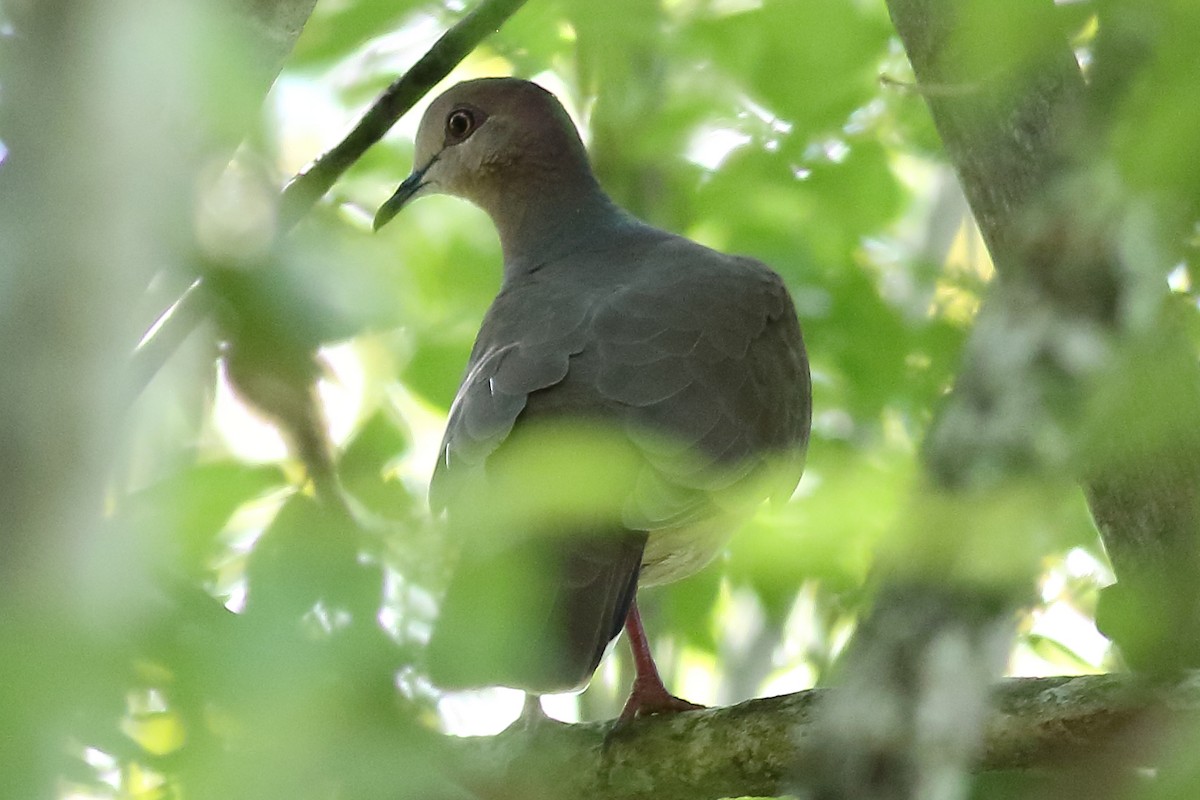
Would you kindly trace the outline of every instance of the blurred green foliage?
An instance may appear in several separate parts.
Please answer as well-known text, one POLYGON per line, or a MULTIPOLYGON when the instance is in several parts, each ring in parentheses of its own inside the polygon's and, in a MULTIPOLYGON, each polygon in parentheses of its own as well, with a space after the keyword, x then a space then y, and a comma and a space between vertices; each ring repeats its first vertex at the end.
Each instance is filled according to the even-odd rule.
MULTIPOLYGON (((281 375, 282 391, 308 391, 319 377, 333 436, 328 451, 357 522, 313 499, 300 466, 220 403, 211 330, 189 342, 134 406, 105 490, 107 574, 94 566, 80 594, 123 598, 114 630, 49 609, 4 632, 29 643, 24 655, 5 663, 29 691, 0 694, 21 726, 54 742, 49 784, 61 795, 133 798, 454 796, 436 776, 439 693, 421 676, 421 649, 450 558, 424 501, 433 449, 483 313, 499 285, 499 243, 485 215, 451 198, 423 200, 375 237, 368 216, 408 172, 417 108, 390 138, 368 153, 293 234, 246 257, 195 233, 189 210, 166 219, 136 180, 113 185, 149 244, 141 257, 177 284, 203 273, 216 294, 219 335, 246 354, 242 372, 281 375), (57 692, 54 715, 42 717, 44 698, 57 692)), ((690 580, 644 593, 645 612, 670 686, 698 701, 729 702, 757 693, 801 690, 827 675, 867 599, 867 578, 877 553, 919 546, 905 508, 920 484, 917 446, 954 374, 991 267, 953 182, 881 2, 533 0, 450 77, 514 74, 542 81, 580 114, 601 180, 619 202, 649 220, 721 249, 761 258, 783 274, 794 293, 813 362, 815 417, 807 475, 790 503, 762 509, 717 562, 690 580)), ((322 149, 461 12, 459 3, 320 1, 260 118, 245 112, 247 86, 230 70, 219 23, 171 36, 195 36, 183 86, 203 86, 201 120, 169 103, 161 118, 142 121, 156 153, 175 153, 178 130, 196 127, 166 184, 178 205, 203 204, 209 171, 229 158, 231 129, 250 136, 238 163, 254 163, 269 190, 322 149)), ((1105 56, 1093 37, 1108 24, 1133 31, 1141 49, 1116 49, 1130 88, 1112 108, 1111 161, 1122 180, 1179 219, 1194 219, 1200 184, 1192 132, 1200 128, 1194 4, 1105 1, 1054 6, 1037 35, 1072 34, 1082 63, 1105 56)), ((1105 562, 1079 494, 1066 484, 1030 488, 983 512, 996 535, 980 579, 1002 581, 1031 559, 1044 565, 1043 591, 1024 620, 1012 667, 1024 673, 1099 670, 1115 663, 1090 623, 1105 562), (1042 624, 1066 614, 1076 627, 1042 624)), ((580 702, 589 717, 615 715, 631 672, 621 649, 580 702)), ((984 62, 1027 40, 1020 16, 1003 11, 979 22, 993 48, 971 52, 984 62)), ((37 19, 26 3, 0 3, 5 70, 23 58, 15 43, 37 19)), ((11 132, 23 95, 0 98, 11 162, 37 146, 11 132)), ((228 246, 252 208, 234 201, 215 230, 228 246)), ((170 42, 156 42, 130 70, 152 71, 174 62, 170 42)), ((1176 284, 1189 327, 1196 324, 1194 284, 1176 284)), ((121 49, 96 11, 96 48, 121 49)), ((502 726, 504 711, 479 701, 470 711, 502 726)), ((95 92, 120 98, 127 89, 112 81, 95 92)), ((57 235, 57 221, 33 219, 46 236, 57 235)), ((289 412, 261 401, 277 422, 289 412)), ((83 159, 78 139, 65 151, 83 159)))

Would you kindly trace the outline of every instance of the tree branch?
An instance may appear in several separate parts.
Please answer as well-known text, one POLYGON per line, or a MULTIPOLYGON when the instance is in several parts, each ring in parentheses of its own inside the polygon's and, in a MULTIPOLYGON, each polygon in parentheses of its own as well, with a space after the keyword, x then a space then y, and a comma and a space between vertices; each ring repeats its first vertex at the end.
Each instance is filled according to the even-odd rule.
POLYGON ((949 159, 958 174, 973 214, 999 271, 1012 267, 1024 213, 1063 166, 1064 122, 1070 119, 1069 109, 1082 103, 1084 82, 1065 37, 1058 33, 1051 3, 1024 3, 1010 20, 1020 20, 1022 29, 1051 37, 1043 46, 1026 48, 1025 53, 1005 60, 978 57, 979 43, 996 32, 978 28, 986 22, 975 3, 958 4, 941 0, 889 0, 887 6, 949 159), (937 91, 938 87, 952 87, 960 91, 937 91))
MULTIPOLYGON (((317 159, 288 183, 280 198, 278 235, 285 235, 349 167, 386 134, 393 124, 493 31, 522 6, 525 0, 486 0, 441 36, 423 57, 383 92, 343 140, 317 159)), ((324 419, 315 394, 315 371, 299 383, 254 380, 268 364, 237 356, 251 350, 238 337, 224 331, 229 343, 226 359, 230 376, 242 396, 272 418, 291 442, 324 502, 350 513, 352 504, 342 491, 333 472, 324 419), (271 393, 251 391, 255 385, 272 386, 271 393)), ((214 292, 211 279, 198 278, 156 322, 133 353, 130 366, 130 398, 135 398, 188 336, 213 310, 214 292)), ((265 7, 257 20, 257 32, 265 34, 277 28, 289 51, 303 25, 297 14, 267 13, 265 7)), ((267 35, 263 47, 272 53, 271 63, 277 71, 283 59, 267 35)), ((269 318, 251 306, 245 314, 270 327, 269 318)), ((309 360, 313 353, 296 353, 300 360, 309 360)), ((294 343, 292 338, 282 334, 276 341, 294 343)), ((272 352, 269 361, 276 362, 280 354, 272 352)), ((298 343, 306 352, 312 344, 302 342, 298 343)))
MULTIPOLYGON (((820 731, 814 721, 840 689, 818 689, 785 696, 753 700, 739 705, 638 721, 611 738, 612 722, 569 725, 549 723, 530 729, 511 729, 497 736, 448 739, 447 752, 456 780, 483 798, 544 797, 594 798, 598 800, 704 800, 735 796, 777 796, 812 766, 806 752, 820 731)), ((979 771, 1069 765, 1144 721, 1195 716, 1200 709, 1200 676, 1192 676, 1169 687, 1151 691, 1127 675, 1007 679, 994 686, 992 712, 985 727, 984 745, 975 767, 979 771)))
MULTIPOLYGON (((295 176, 283 189, 280 204, 280 231, 290 230, 347 169, 371 146, 380 140, 397 120, 489 35, 522 6, 526 0, 485 0, 478 7, 443 34, 423 57, 385 90, 344 139, 295 176)), ((160 369, 169 357, 211 310, 211 299, 200 281, 191 287, 143 340, 131 359, 134 397, 160 369)))
POLYGON ((1027 47, 1034 57, 1009 65, 971 57, 994 32, 971 27, 982 18, 974 4, 927 0, 889 0, 889 9, 921 86, 972 86, 974 91, 923 93, 1010 299, 985 306, 977 333, 990 326, 994 341, 979 341, 974 375, 969 363, 958 383, 971 403, 955 403, 931 435, 931 461, 941 473, 960 477, 981 431, 1010 449, 1009 460, 1037 463, 1039 442, 1049 433, 1072 441, 1058 459, 1072 460, 1119 583, 1103 593, 1099 621, 1135 668, 1161 672, 1200 664, 1200 554, 1200 376, 1193 347, 1183 324, 1162 311, 1167 299, 1165 276, 1172 241, 1191 235, 1192 218, 1174 220, 1160 212, 1154 240, 1144 233, 1146 208, 1164 211, 1120 184, 1107 140, 1124 92, 1136 79, 1146 57, 1145 31, 1162 11, 1146 7, 1132 19, 1118 13, 1102 19, 1095 52, 1094 89, 1085 87, 1070 48, 1061 39, 1050 3, 1021 5, 1029 30, 1047 38, 1045 47, 1027 47), (1002 406, 996 399, 1030 377, 1006 371, 1022 322, 1040 307, 1043 333, 1036 345, 1058 373, 1043 392, 1071 398, 1059 411, 1032 408, 1002 417, 975 409, 1002 406), (1114 350, 1117 357, 1073 364, 1054 343, 1075 340, 1114 350), (1086 381, 1102 384, 1100 391, 1082 388, 1086 381))
POLYGON ((442 35, 423 57, 385 90, 344 139, 309 165, 288 183, 283 192, 280 211, 281 229, 290 229, 333 184, 367 149, 379 141, 406 112, 470 53, 488 35, 496 30, 524 4, 527 0, 484 0, 479 6, 442 35))
MULTIPOLYGON (((1084 479, 1091 507, 1118 575, 1121 604, 1106 628, 1138 666, 1167 669, 1200 663, 1197 521, 1200 517, 1200 382, 1192 346, 1160 309, 1166 297, 1165 268, 1145 258, 1159 244, 1128 238, 1132 224, 1145 224, 1104 149, 1119 81, 1105 81, 1103 95, 1089 95, 1049 0, 1004 9, 978 0, 888 0, 889 13, 903 41, 923 96, 1000 275, 981 310, 954 390, 926 439, 924 454, 929 477, 946 497, 916 500, 914 530, 939 502, 960 512, 952 525, 923 525, 924 530, 954 530, 953 537, 905 539, 911 547, 886 565, 896 572, 849 653, 845 707, 830 715, 821 785, 831 796, 889 798, 959 795, 965 788, 959 765, 976 731, 965 713, 957 721, 929 710, 981 707, 989 605, 996 621, 1021 590, 1021 568, 1014 563, 1010 589, 992 584, 992 597, 970 589, 973 565, 986 563, 988 527, 977 522, 986 496, 1074 469, 1084 479), (964 666, 955 673, 936 669, 949 652, 964 666)), ((1004 535, 1012 552, 1036 553, 1036 545, 1011 524, 1004 535)), ((1099 57, 1097 73, 1123 72, 1099 57)))
POLYGON ((995 527, 995 507, 1010 503, 1024 481, 1042 481, 1062 468, 1070 450, 1061 445, 1063 405, 1076 412, 1097 362, 1063 350, 1062 341, 1094 342, 1100 314, 1112 307, 1101 302, 1079 311, 1067 302, 1080 298, 1088 302, 1107 285, 1073 273, 1052 240, 1041 251, 1030 246, 1029 217, 1066 173, 1069 132, 1082 97, 1083 82, 1050 0, 1019 4, 998 17, 995 4, 979 0, 888 0, 888 7, 938 131, 1003 280, 992 287, 972 333, 956 385, 926 437, 922 453, 927 483, 916 491, 898 540, 904 547, 878 558, 883 588, 846 654, 839 683, 843 688, 822 712, 809 784, 815 797, 887 800, 965 795, 970 761, 988 733, 988 686, 1002 667, 1011 638, 1014 609, 1025 600, 1037 569, 1038 540, 1028 519, 995 527), (1006 279, 1038 274, 1027 266, 1045 266, 1043 283, 1006 279), (1076 292, 1056 291, 1082 277, 1076 292), (998 560, 997 535, 1004 538, 1006 553, 998 560))

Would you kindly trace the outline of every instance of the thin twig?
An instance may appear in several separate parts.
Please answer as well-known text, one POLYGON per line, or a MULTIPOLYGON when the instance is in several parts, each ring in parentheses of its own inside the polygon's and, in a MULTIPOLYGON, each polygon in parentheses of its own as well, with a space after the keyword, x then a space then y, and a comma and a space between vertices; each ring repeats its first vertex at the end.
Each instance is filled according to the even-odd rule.
MULTIPOLYGON (((372 145, 379 141, 396 121, 476 47, 524 4, 525 0, 484 0, 478 7, 446 32, 415 65, 386 89, 345 138, 289 181, 282 193, 279 220, 281 233, 290 230, 347 169, 372 145)), ((132 354, 130 366, 130 398, 136 398, 179 346, 208 315, 210 298, 199 278, 171 308, 161 316, 132 354)))
POLYGON ((997 71, 984 80, 954 84, 920 83, 898 79, 884 73, 879 75, 878 79, 881 86, 927 97, 958 97, 983 92, 998 82, 1001 73, 997 71))
POLYGON ((160 370, 170 357, 207 317, 211 307, 211 299, 198 277, 170 306, 161 313, 146 332, 130 357, 127 392, 128 402, 134 401, 160 370))
POLYGON ((290 229, 355 161, 370 147, 381 139, 400 118, 484 39, 522 6, 526 0, 485 0, 479 6, 445 33, 416 64, 387 88, 344 139, 298 174, 283 190, 280 214, 281 231, 290 229))

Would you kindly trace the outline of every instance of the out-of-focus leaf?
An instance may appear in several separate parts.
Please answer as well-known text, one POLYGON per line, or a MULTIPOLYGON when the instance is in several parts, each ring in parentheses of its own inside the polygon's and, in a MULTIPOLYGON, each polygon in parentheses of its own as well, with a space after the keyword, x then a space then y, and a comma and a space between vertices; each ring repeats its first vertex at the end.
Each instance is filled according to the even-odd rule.
POLYGON ((809 470, 818 489, 802 500, 776 510, 766 508, 730 542, 728 566, 730 577, 754 587, 769 609, 778 614, 804 581, 818 579, 835 589, 846 590, 863 582, 874 551, 895 520, 915 469, 915 459, 895 456, 865 461, 853 447, 832 444, 822 447, 814 441, 809 470))
POLYGON ((449 341, 440 341, 432 333, 427 337, 419 338, 415 343, 416 348, 404 369, 401 376, 407 387, 433 402, 445 408, 449 408, 462 378, 469 355, 471 343, 461 338, 449 341))
MULTIPOLYGON (((1127 179, 1140 190, 1169 195, 1174 203, 1184 204, 1194 216, 1200 194, 1200 166, 1187 136, 1180 136, 1180 132, 1200 129, 1200 104, 1195 103, 1195 87, 1200 81, 1200 64, 1195 57, 1195 47, 1188 34, 1200 24, 1200 6, 1178 1, 1149 6, 1110 2, 1108 11, 1118 39, 1111 51, 1101 50, 1099 54, 1111 57, 1133 54, 1133 58, 1106 65, 1108 69, 1121 73, 1120 80, 1129 84, 1128 91, 1118 106, 1113 138, 1113 149, 1127 179)), ((1104 45, 1106 33, 1102 27, 1100 47, 1104 45)))
POLYGON ((832 360, 845 383, 841 386, 848 409, 854 417, 876 418, 889 399, 905 392, 909 338, 909 330, 899 313, 880 297, 876 286, 862 270, 848 269, 830 277, 825 286, 831 294, 832 303, 828 316, 809 324, 810 338, 823 358, 832 360))
POLYGON ((145 751, 154 755, 163 755, 176 751, 185 743, 186 735, 181 721, 176 714, 169 712, 157 712, 137 715, 128 719, 123 727, 126 733, 138 743, 145 751))
POLYGON ((530 2, 509 19, 499 31, 487 41, 487 46, 512 63, 514 75, 530 78, 548 68, 565 68, 573 51, 572 46, 575 35, 567 20, 567 10, 573 4, 566 2, 530 2))
POLYGON ((1050 637, 1032 634, 1028 638, 1028 644, 1032 651, 1047 662, 1059 665, 1061 672, 1065 674, 1076 673, 1086 673, 1094 670, 1094 666, 1087 661, 1061 641, 1050 637))
POLYGON ((380 242, 395 254, 388 257, 388 266, 402 286, 403 313, 423 331, 438 329, 442 335, 452 332, 471 342, 486 308, 499 289, 502 271, 502 262, 495 228, 484 213, 454 198, 435 197, 418 200, 379 234, 380 242))
POLYGON ((721 570, 711 566, 686 579, 654 592, 654 597, 648 603, 655 613, 649 633, 652 637, 656 633, 667 633, 676 639, 680 644, 715 654, 717 647, 714 628, 721 623, 714 621, 714 611, 721 588, 721 570))
POLYGON ((410 0, 380 4, 363 0, 347 0, 343 2, 318 4, 296 45, 288 66, 294 69, 313 68, 345 57, 357 49, 369 44, 371 39, 382 36, 402 27, 415 8, 426 4, 410 0))
POLYGON ((198 578, 204 575, 213 557, 217 538, 235 511, 243 504, 275 488, 286 485, 285 477, 276 466, 253 467, 235 462, 219 462, 192 466, 130 497, 119 511, 115 524, 131 523, 144 532, 147 541, 173 541, 180 551, 181 567, 198 578))
POLYGON ((311 621, 319 627, 340 628, 339 614, 348 613, 353 621, 373 620, 382 602, 382 575, 380 567, 361 558, 354 524, 340 513, 302 495, 296 495, 287 502, 255 545, 247 566, 248 595, 246 613, 257 617, 277 620, 279 624, 295 624, 315 613, 317 617, 311 621))
POLYGON ((876 142, 859 138, 847 142, 844 159, 833 163, 815 163, 803 189, 817 198, 806 225, 817 256, 824 264, 834 264, 846 254, 855 252, 865 236, 880 230, 897 216, 901 202, 900 189, 889 165, 886 151, 876 142))
POLYGON ((879 7, 829 0, 799 3, 772 0, 751 11, 719 16, 695 23, 695 47, 746 87, 753 98, 793 125, 801 137, 838 130, 852 110, 866 103, 875 92, 879 61, 885 52, 890 29, 879 7))
POLYGON ((407 435, 390 420, 385 412, 379 411, 367 421, 344 450, 338 464, 338 472, 344 486, 355 499, 363 502, 373 511, 391 519, 402 519, 410 514, 415 501, 401 482, 388 473, 387 467, 408 450, 410 443, 407 435))

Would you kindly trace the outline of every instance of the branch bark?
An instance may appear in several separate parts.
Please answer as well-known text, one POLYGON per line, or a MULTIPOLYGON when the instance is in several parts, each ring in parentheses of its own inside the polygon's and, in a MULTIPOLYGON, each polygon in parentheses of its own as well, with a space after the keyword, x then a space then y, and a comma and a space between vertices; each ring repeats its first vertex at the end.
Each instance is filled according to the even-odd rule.
MULTIPOLYGON (((777 796, 813 765, 806 754, 813 739, 820 736, 819 717, 840 689, 820 689, 668 717, 639 720, 613 737, 611 722, 573 725, 549 723, 529 729, 512 729, 497 736, 447 740, 446 753, 458 782, 481 798, 590 798, 596 800, 704 800, 736 796, 777 796)), ((1193 720, 1200 709, 1200 679, 1194 675, 1169 687, 1149 691, 1128 675, 1086 676, 1004 680, 992 688, 993 709, 984 728, 983 746, 973 768, 980 771, 1065 766, 1092 753, 1143 723, 1193 720)))
POLYGON ((976 323, 956 385, 926 438, 923 454, 927 483, 914 497, 901 550, 879 559, 883 589, 847 654, 840 683, 845 688, 823 713, 812 787, 818 798, 958 798, 966 793, 971 755, 986 744, 988 685, 1005 661, 1014 610, 1029 594, 1036 571, 1037 539, 1028 520, 997 527, 987 516, 1025 483, 1044 481, 1065 468, 1071 455, 1069 422, 1082 408, 1086 385, 1102 364, 1115 303, 1107 268, 1067 251, 1071 239, 1054 226, 1061 214, 1044 215, 1074 163, 1070 155, 1085 86, 1050 0, 1024 3, 998 13, 996 4, 974 0, 888 0, 888 9, 917 76, 916 92, 924 98, 1000 274, 976 323), (1086 344, 1076 353, 1065 342, 1086 344), (1006 566, 992 570, 999 556, 1006 566))
MULTIPOLYGON (((1078 475, 1119 582, 1102 599, 1099 622, 1135 668, 1160 673, 1200 664, 1200 459, 1200 370, 1183 324, 1165 313, 1169 239, 1190 236, 1190 218, 1171 231, 1162 207, 1121 187, 1106 142, 1123 94, 1146 61, 1145 29, 1162 10, 1144 8, 1133 18, 1118 11, 1102 18, 1092 89, 1087 90, 1065 40, 1027 49, 1034 56, 1019 63, 998 64, 969 57, 993 32, 970 27, 983 18, 977 6, 932 0, 890 0, 889 7, 950 160, 955 166, 1016 316, 1021 305, 1046 309, 1046 349, 1059 368, 1057 381, 1071 398, 1052 420, 1034 410, 1014 416, 1026 430, 1025 437, 989 425, 988 414, 957 405, 931 436, 933 469, 961 479, 965 454, 981 429, 1012 450, 1011 460, 1038 463, 1036 437, 1051 429, 1072 442, 1058 458, 1078 475), (1089 339, 1116 354, 1089 364, 1072 363, 1052 349, 1054 340, 1089 339), (1125 239, 1147 205, 1160 215, 1156 234, 1168 242, 1132 245, 1125 239), (1140 264, 1128 260, 1134 245, 1142 251, 1140 264), (1102 386, 1082 391, 1089 376, 1102 386), (1164 263, 1148 261, 1157 246, 1164 263)), ((980 408, 998 405, 989 384, 1015 385, 1022 376, 1004 373, 984 351, 983 368, 959 381, 980 408)), ((1029 31, 1056 31, 1049 3, 1021 5, 1029 31)), ((1001 327, 1008 340, 983 344, 986 350, 1013 348, 1012 324, 1001 327)))
MULTIPOLYGON (((1177 244, 1194 236, 1195 185, 1126 189, 1121 214, 1110 214, 1106 232, 1090 231, 1107 249, 1096 247, 1112 272, 1143 282, 1149 313, 1134 306, 1122 310, 1132 342, 1106 382, 1110 390, 1097 405, 1086 428, 1081 476, 1087 499, 1118 580, 1102 594, 1097 616, 1101 629, 1117 642, 1127 662, 1136 669, 1164 675, 1200 664, 1200 461, 1200 374, 1193 337, 1187 331, 1194 319, 1195 308, 1172 309, 1166 296, 1165 274, 1177 262, 1177 244), (1149 248, 1127 233, 1147 209, 1154 212, 1155 238, 1149 248), (1136 262, 1128 258, 1131 243, 1139 250, 1136 262)), ((1103 9, 1092 74, 1087 129, 1095 140, 1095 160, 1117 171, 1117 157, 1098 144, 1123 122, 1119 115, 1127 94, 1153 74, 1147 64, 1171 53, 1161 46, 1167 31, 1179 27, 1166 8, 1156 5, 1118 4, 1103 9)), ((1084 191, 1076 202, 1085 207, 1096 201, 1084 191)))
MULTIPOLYGON (((922 537, 889 565, 893 573, 848 660, 846 705, 830 716, 821 790, 834 797, 957 797, 965 790, 961 766, 978 729, 965 714, 955 721, 925 713, 929 708, 979 708, 990 637, 985 632, 1021 596, 1021 576, 1011 575, 1011 585, 969 589, 982 538, 997 532, 974 522, 981 499, 1027 481, 1073 472, 1080 477, 1118 576, 1117 612, 1101 616, 1134 664, 1162 672, 1200 662, 1200 592, 1195 577, 1200 568, 1200 377, 1192 347, 1165 313, 1165 264, 1131 263, 1128 240, 1134 205, 1103 149, 1120 81, 1103 81, 1103 92, 1087 91, 1050 1, 1000 8, 993 3, 950 0, 888 0, 889 12, 907 50, 918 84, 999 272, 976 324, 954 392, 927 437, 924 455, 932 489, 960 511, 957 540, 939 539, 920 552, 922 537), (955 651, 964 668, 936 681, 937 654, 955 651)), ((1010 549, 1035 553, 1034 540, 1016 541, 1016 531, 1005 531, 1010 549)), ((1123 71, 1099 62, 1096 71, 1111 76, 1123 71)), ((1101 22, 1106 36, 1121 28, 1101 22)))

